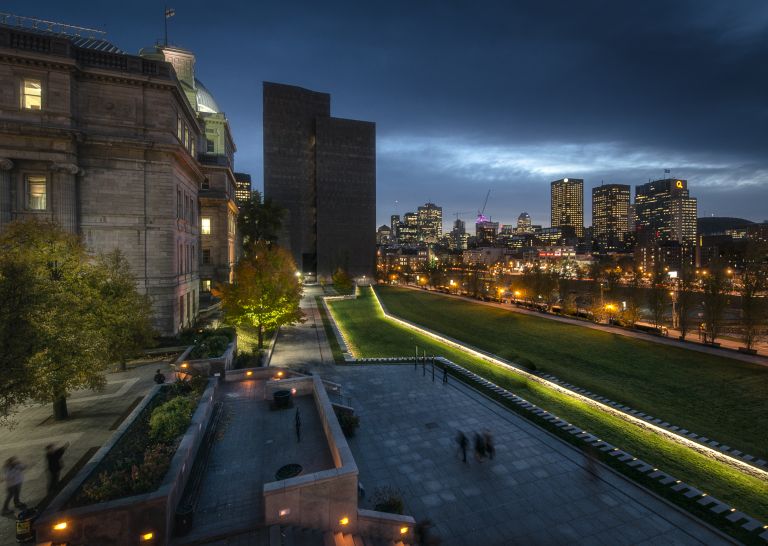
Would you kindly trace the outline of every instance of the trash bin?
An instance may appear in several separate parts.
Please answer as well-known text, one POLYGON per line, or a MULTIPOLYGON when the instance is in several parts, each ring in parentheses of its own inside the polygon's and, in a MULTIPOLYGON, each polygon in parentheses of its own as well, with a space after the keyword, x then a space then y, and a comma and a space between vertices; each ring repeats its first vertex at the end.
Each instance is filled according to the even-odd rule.
POLYGON ((23 509, 17 516, 16 525, 16 542, 22 544, 33 542, 35 538, 35 533, 32 526, 32 523, 37 513, 36 509, 23 509))
POLYGON ((191 530, 194 510, 192 504, 185 504, 178 507, 175 514, 175 522, 174 531, 176 536, 185 536, 191 530))

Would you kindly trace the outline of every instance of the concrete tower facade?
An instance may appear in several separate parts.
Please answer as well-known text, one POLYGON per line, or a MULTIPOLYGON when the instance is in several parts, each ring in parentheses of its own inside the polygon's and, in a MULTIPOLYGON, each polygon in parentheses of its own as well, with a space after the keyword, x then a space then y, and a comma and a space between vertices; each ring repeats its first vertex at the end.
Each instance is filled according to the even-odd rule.
POLYGON ((375 186, 376 182, 375 123, 334 118, 330 117, 330 95, 288 85, 265 82, 263 86, 264 168, 264 195, 286 211, 277 243, 291 251, 299 270, 310 277, 327 278, 340 266, 353 276, 372 276, 375 268, 375 186))

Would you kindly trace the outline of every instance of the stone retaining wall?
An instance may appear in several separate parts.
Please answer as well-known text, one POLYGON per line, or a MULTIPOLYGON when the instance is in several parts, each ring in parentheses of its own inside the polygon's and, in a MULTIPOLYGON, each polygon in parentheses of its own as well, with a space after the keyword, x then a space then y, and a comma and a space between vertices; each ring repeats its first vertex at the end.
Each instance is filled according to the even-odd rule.
POLYGON ((151 532, 156 544, 168 544, 172 535, 174 514, 191 471, 196 454, 212 413, 218 382, 211 380, 201 398, 188 429, 181 439, 161 486, 155 491, 111 501, 68 509, 66 504, 98 467, 105 457, 129 429, 161 387, 157 385, 131 414, 111 438, 59 494, 35 523, 38 544, 61 543, 111 545, 138 544, 141 536, 151 532), (66 521, 66 529, 54 530, 53 526, 66 521))

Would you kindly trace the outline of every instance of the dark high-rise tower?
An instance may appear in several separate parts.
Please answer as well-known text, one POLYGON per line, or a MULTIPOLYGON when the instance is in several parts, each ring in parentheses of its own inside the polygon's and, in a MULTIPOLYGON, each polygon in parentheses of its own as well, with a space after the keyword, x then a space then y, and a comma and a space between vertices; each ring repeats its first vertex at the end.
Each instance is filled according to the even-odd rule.
POLYGON ((683 244, 691 244, 695 242, 697 226, 697 199, 689 196, 687 185, 687 180, 673 179, 663 179, 636 186, 635 209, 635 227, 639 237, 643 242, 658 241, 674 241, 683 244))
POLYGON ((577 237, 584 237, 583 210, 583 179, 565 178, 551 182, 551 227, 569 227, 573 229, 577 237))
POLYGON ((376 182, 375 123, 335 118, 330 116, 330 95, 287 85, 264 82, 263 128, 264 132, 264 195, 286 211, 278 243, 290 250, 300 270, 306 274, 327 278, 339 267, 346 269, 352 276, 373 275, 375 262, 375 186, 376 182))
POLYGON ((625 235, 628 230, 629 209, 631 189, 629 185, 615 184, 608 184, 592 188, 592 235, 601 251, 616 251, 622 249, 625 235))

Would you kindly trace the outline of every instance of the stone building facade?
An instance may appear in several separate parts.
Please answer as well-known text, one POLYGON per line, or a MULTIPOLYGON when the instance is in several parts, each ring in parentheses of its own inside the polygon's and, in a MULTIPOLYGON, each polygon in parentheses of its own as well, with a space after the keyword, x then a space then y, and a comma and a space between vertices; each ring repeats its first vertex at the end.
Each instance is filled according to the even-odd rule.
POLYGON ((227 284, 233 281, 236 258, 237 240, 236 230, 238 211, 236 199, 236 178, 234 172, 234 156, 236 149, 227 117, 216 102, 213 96, 196 76, 195 68, 196 60, 194 53, 181 48, 170 46, 155 46, 141 50, 140 55, 145 58, 163 60, 173 65, 188 101, 192 106, 203 129, 202 145, 198 151, 197 158, 204 176, 199 189, 200 233, 199 276, 201 293, 206 295, 218 284, 227 284))
POLYGON ((375 204, 376 168, 375 123, 330 117, 330 95, 287 85, 265 82, 263 87, 264 167, 264 195, 286 211, 278 239, 279 244, 290 250, 299 270, 309 278, 329 278, 339 266, 353 276, 372 276, 375 268, 375 204))
POLYGON ((68 231, 80 234, 91 253, 108 252, 118 248, 126 255, 141 291, 151 296, 158 330, 171 334, 193 323, 197 314, 200 288, 198 265, 201 256, 199 191, 205 180, 213 178, 198 160, 205 127, 170 64, 160 60, 129 55, 104 40, 63 35, 0 25, 0 230, 10 221, 33 217, 54 220, 68 231))

